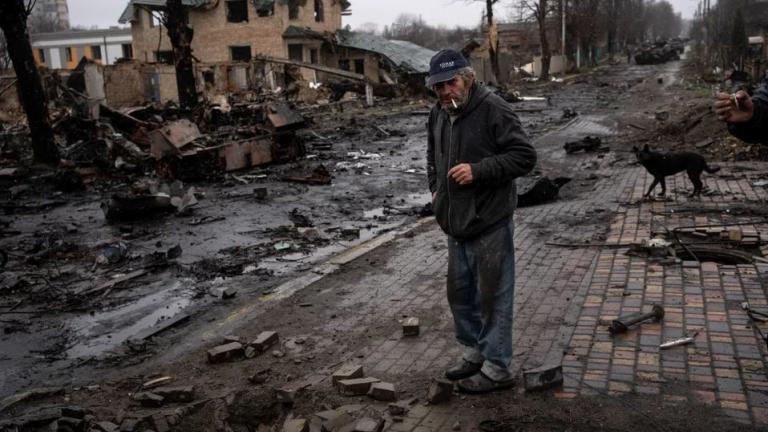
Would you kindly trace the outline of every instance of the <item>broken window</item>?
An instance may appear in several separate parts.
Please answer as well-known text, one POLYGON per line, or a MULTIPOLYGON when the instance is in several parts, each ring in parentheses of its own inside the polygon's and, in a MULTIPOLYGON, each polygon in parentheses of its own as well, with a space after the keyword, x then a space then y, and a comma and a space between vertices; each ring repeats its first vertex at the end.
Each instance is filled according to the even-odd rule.
POLYGON ((251 46, 230 46, 231 59, 234 61, 250 61, 252 57, 251 50, 251 46))
POLYGON ((133 57, 133 55, 132 44, 122 44, 122 57, 128 59, 134 58, 133 57))
POLYGON ((101 60, 102 56, 101 47, 97 45, 93 46, 91 46, 91 51, 92 59, 95 60, 101 60))
POLYGON ((233 23, 248 22, 248 6, 246 0, 227 0, 226 4, 227 8, 227 21, 233 23))
POLYGON ((173 52, 169 50, 164 50, 162 51, 155 51, 155 60, 159 63, 172 64, 174 63, 173 58, 173 52))
POLYGON ((215 75, 214 71, 210 70, 206 70, 202 72, 204 82, 210 86, 214 86, 215 84, 215 75))
POLYGON ((262 1, 264 0, 255 2, 257 14, 260 17, 269 17, 274 15, 274 1, 262 1))
POLYGON ((357 73, 363 75, 365 72, 364 63, 364 59, 355 59, 354 61, 354 65, 355 73, 357 73))
POLYGON ((149 23, 149 27, 151 27, 152 28, 157 26, 158 24, 158 19, 152 11, 148 11, 149 17, 148 21, 149 23))
POLYGON ((299 44, 289 44, 288 49, 289 59, 293 61, 303 62, 303 45, 299 44))
POLYGON ((71 47, 66 47, 65 50, 65 57, 67 62, 72 62, 73 60, 73 52, 71 47))
POLYGON ((318 22, 323 22, 324 20, 324 11, 323 0, 314 0, 314 13, 315 21, 318 22))
POLYGON ((38 49, 38 54, 40 63, 44 63, 46 62, 45 53, 43 49, 38 49))
POLYGON ((339 69, 347 71, 350 71, 350 61, 347 59, 341 59, 343 60, 339 60, 339 69))
POLYGON ((310 49, 310 63, 314 64, 318 64, 319 63, 318 54, 318 49, 314 48, 312 49, 310 49))
POLYGON ((291 20, 295 20, 299 19, 299 12, 301 5, 302 1, 300 0, 289 0, 288 3, 289 15, 289 19, 291 20))

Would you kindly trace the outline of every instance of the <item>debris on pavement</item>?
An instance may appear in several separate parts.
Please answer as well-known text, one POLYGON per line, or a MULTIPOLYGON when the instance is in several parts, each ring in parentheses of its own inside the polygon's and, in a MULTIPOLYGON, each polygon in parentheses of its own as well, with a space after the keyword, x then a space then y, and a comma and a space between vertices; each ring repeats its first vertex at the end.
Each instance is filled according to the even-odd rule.
POLYGON ((521 208, 542 204, 553 201, 558 197, 559 191, 563 186, 571 181, 571 178, 559 177, 553 180, 547 177, 541 177, 526 184, 522 184, 518 191, 517 206, 521 208))
POLYGON ((409 317, 404 319, 402 323, 402 328, 403 336, 407 337, 418 336, 420 332, 420 328, 419 319, 416 317, 409 317))
POLYGON ((327 185, 331 184, 332 180, 332 176, 328 171, 323 165, 320 165, 314 169, 311 174, 303 176, 284 176, 282 180, 291 182, 302 183, 313 185, 327 185))
POLYGON ((664 310, 662 306, 658 305, 653 305, 652 311, 645 313, 640 312, 619 317, 611 322, 608 330, 613 335, 627 332, 632 326, 648 321, 652 321, 657 322, 663 319, 664 315, 664 310))
POLYGON ((685 337, 676 339, 661 343, 659 347, 660 350, 664 350, 679 346, 685 345, 693 343, 698 332, 696 331, 690 336, 685 337))
POLYGON ((426 401, 430 404, 436 405, 447 401, 451 399, 453 395, 454 383, 449 380, 441 378, 433 380, 429 387, 426 401))
POLYGON ((579 152, 606 152, 611 150, 607 147, 602 146, 602 139, 598 137, 587 136, 577 141, 566 142, 563 147, 567 154, 573 154, 579 152))

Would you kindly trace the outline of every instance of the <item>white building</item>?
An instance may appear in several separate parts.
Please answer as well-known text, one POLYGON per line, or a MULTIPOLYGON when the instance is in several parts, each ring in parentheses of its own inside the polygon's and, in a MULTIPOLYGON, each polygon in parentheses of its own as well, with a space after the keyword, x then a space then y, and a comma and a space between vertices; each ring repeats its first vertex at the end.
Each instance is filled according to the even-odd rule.
POLYGON ((34 56, 38 65, 45 66, 52 69, 74 69, 83 56, 105 65, 113 64, 120 58, 133 58, 132 35, 130 28, 109 28, 111 29, 87 30, 74 30, 59 32, 34 34, 30 36, 34 56))

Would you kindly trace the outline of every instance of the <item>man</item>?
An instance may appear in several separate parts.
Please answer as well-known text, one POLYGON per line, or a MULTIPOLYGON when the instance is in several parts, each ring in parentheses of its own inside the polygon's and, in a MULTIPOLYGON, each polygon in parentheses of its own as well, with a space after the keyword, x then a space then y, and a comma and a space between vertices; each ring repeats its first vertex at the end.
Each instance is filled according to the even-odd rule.
POLYGON ((755 93, 753 97, 741 90, 733 95, 725 93, 717 93, 714 109, 719 119, 728 123, 728 128, 731 134, 744 141, 751 143, 759 143, 768 144, 768 84, 763 84, 755 93))
POLYGON ((454 50, 442 50, 431 59, 427 86, 435 91, 439 99, 431 111, 428 122, 428 175, 435 216, 439 225, 448 236, 448 253, 447 297, 454 319, 456 337, 465 350, 457 364, 445 372, 447 378, 458 381, 459 390, 470 393, 483 393, 510 387, 515 383, 508 369, 512 358, 512 320, 514 293, 514 255, 512 215, 516 205, 515 179, 531 171, 536 164, 536 154, 517 117, 507 103, 475 80, 475 74, 464 57, 454 50))

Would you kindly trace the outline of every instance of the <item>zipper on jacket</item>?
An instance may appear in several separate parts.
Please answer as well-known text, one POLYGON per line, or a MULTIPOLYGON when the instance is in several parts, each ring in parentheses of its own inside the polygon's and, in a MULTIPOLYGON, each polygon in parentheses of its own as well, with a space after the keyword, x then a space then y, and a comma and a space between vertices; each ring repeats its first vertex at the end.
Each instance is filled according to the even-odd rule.
MULTIPOLYGON (((453 122, 449 117, 449 141, 448 158, 448 162, 447 166, 446 173, 450 170, 453 162, 452 155, 452 148, 453 122)), ((451 208, 450 189, 451 191, 450 183, 451 185, 450 178, 446 178, 446 187, 448 202, 448 227, 452 234, 454 233, 451 222, 451 208)))

